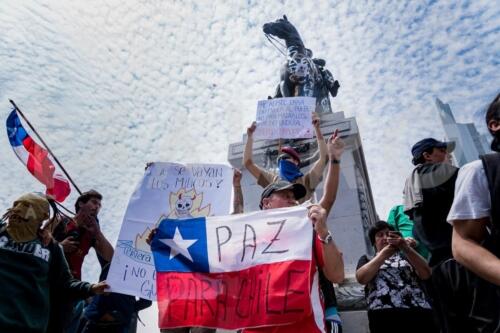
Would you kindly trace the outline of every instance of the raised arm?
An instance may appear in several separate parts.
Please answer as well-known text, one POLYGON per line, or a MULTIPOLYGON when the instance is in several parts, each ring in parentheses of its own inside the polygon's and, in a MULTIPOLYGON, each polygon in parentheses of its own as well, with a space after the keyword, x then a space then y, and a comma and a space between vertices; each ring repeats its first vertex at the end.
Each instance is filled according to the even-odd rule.
POLYGON ((106 262, 111 262, 114 253, 114 249, 110 243, 99 228, 95 238, 96 242, 95 243, 95 247, 96 253, 102 257, 106 262))
POLYGON ((242 175, 241 171, 235 168, 234 170, 233 177, 233 189, 234 193, 233 202, 233 210, 232 214, 238 214, 243 213, 244 209, 244 204, 242 190, 241 185, 241 181, 242 175))
POLYGON ((314 180, 315 178, 319 184, 320 179, 321 179, 327 158, 327 146, 324 138, 320 128, 320 119, 318 115, 314 111, 312 118, 313 126, 315 131, 317 142, 319 153, 319 159, 315 163, 309 172, 310 174, 314 175, 314 180))
POLYGON ((323 196, 320 201, 320 205, 325 208, 328 215, 335 201, 339 183, 340 165, 340 159, 342 154, 344 150, 345 144, 338 134, 338 130, 336 130, 334 134, 330 137, 328 141, 327 148, 329 160, 329 164, 326 179, 324 183, 324 189, 323 196))
POLYGON ((258 180, 261 173, 261 169, 254 163, 252 158, 253 152, 253 134, 256 128, 256 122, 253 122, 250 127, 247 128, 247 140, 244 151, 243 156, 243 164, 246 169, 258 180))
POLYGON ((493 254, 481 245, 487 234, 487 226, 489 222, 489 218, 484 218, 473 220, 453 220, 452 250, 454 258, 464 266, 482 278, 500 287, 500 259, 493 254))
MULTIPOLYGON (((332 239, 327 243, 322 243, 323 259, 324 260, 323 273, 327 279, 334 283, 340 283, 345 279, 344 264, 342 254, 332 239)), ((327 214, 325 209, 318 205, 314 205, 309 208, 309 217, 313 223, 314 228, 316 232, 316 235, 322 239, 326 239, 329 233, 326 223, 327 214)))

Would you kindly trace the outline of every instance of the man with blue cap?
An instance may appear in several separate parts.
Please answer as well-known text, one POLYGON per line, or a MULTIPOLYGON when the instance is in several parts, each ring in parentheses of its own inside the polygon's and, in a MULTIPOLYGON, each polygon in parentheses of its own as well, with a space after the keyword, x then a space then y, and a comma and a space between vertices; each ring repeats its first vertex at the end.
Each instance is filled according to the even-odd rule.
POLYGON ((416 240, 426 246, 430 252, 429 265, 434 266, 447 259, 452 258, 451 247, 452 228, 446 221, 447 215, 453 201, 455 180, 459 169, 451 164, 450 154, 455 148, 454 142, 442 142, 432 138, 426 138, 414 144, 411 150, 415 167, 406 181, 404 192, 404 200, 405 212, 414 222, 413 232, 416 240))
POLYGON ((447 222, 447 216, 454 198, 455 182, 459 169, 451 164, 450 154, 456 146, 453 142, 442 142, 432 138, 426 138, 414 144, 411 150, 415 167, 406 181, 404 191, 404 211, 414 221, 413 234, 416 241, 422 243, 429 251, 429 264, 432 269, 431 279, 426 281, 425 288, 430 297, 435 316, 442 330, 446 331, 448 313, 450 308, 440 293, 438 286, 446 281, 445 263, 453 258, 451 243, 453 229, 447 222))

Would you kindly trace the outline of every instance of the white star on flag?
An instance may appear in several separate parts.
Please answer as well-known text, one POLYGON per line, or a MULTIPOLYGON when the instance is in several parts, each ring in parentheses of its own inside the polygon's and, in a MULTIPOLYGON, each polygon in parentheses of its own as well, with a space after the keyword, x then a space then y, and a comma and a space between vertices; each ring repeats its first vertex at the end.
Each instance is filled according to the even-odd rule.
POLYGON ((189 253, 188 248, 198 241, 197 239, 183 239, 177 226, 176 227, 173 239, 160 239, 158 240, 170 247, 170 254, 169 259, 173 259, 175 257, 179 254, 181 254, 192 262, 194 261, 189 253))

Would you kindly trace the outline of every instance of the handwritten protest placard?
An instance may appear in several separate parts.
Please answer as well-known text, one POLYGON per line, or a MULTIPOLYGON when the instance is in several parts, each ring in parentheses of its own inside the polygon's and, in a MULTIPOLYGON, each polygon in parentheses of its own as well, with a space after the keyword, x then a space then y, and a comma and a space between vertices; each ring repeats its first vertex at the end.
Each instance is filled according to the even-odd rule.
POLYGON ((147 299, 156 300, 156 274, 150 247, 146 242, 147 237, 152 229, 165 219, 182 219, 194 217, 225 215, 229 214, 232 190, 232 168, 226 165, 208 164, 189 164, 185 165, 173 163, 154 163, 147 169, 143 178, 134 192, 129 202, 122 225, 107 280, 111 287, 111 291, 141 297, 147 299))
POLYGON ((315 98, 309 97, 291 97, 289 98, 279 98, 268 100, 263 100, 258 102, 256 119, 257 127, 254 136, 257 139, 299 138, 313 138, 312 117, 312 113, 315 109, 315 98))

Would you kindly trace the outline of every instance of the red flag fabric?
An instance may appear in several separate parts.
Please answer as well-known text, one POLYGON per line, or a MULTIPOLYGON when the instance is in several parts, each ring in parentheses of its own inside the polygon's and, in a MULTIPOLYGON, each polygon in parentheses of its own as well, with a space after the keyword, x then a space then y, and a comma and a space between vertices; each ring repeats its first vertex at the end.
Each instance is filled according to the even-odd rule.
POLYGON ((63 202, 70 193, 71 190, 69 182, 57 169, 50 157, 47 151, 35 142, 23 127, 15 109, 8 116, 6 124, 9 141, 16 155, 34 177, 46 186, 46 194, 52 196, 57 202, 63 202))

